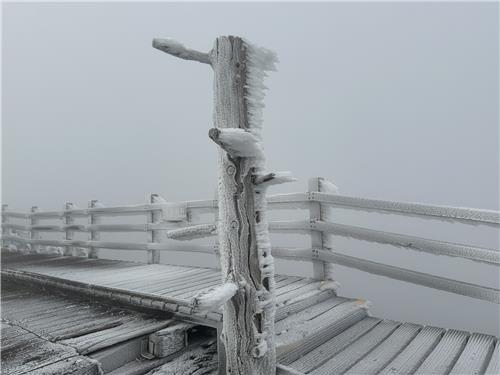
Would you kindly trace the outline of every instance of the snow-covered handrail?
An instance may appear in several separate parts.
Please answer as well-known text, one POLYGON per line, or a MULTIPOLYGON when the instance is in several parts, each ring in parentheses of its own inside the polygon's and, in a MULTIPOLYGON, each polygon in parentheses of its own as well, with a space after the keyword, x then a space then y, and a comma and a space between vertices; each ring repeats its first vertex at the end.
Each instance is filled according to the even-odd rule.
POLYGON ((393 201, 382 200, 362 198, 335 194, 331 194, 319 192, 310 192, 310 200, 331 205, 353 209, 360 209, 364 211, 372 211, 403 214, 404 215, 415 215, 421 217, 426 217, 445 220, 449 220, 475 224, 485 223, 500 225, 500 212, 492 210, 449 206, 418 203, 393 201))
MULTIPOLYGON (((403 215, 473 224, 485 224, 500 226, 500 212, 493 210, 418 203, 370 199, 343 195, 318 192, 310 192, 308 193, 295 193, 271 195, 267 197, 268 209, 284 209, 307 208, 308 202, 316 202, 343 208, 360 210, 370 212, 393 213, 403 215)), ((40 218, 59 218, 65 215, 78 216, 82 217, 90 214, 107 215, 117 215, 140 214, 162 210, 169 205, 157 203, 153 204, 142 204, 66 210, 48 211, 39 211, 31 214, 5 210, 2 215, 13 218, 26 219, 33 217, 40 218)), ((217 210, 217 200, 194 200, 190 201, 176 202, 177 205, 182 205, 188 210, 197 210, 211 212, 217 210)))
POLYGON ((386 277, 432 288, 466 296, 477 299, 480 299, 495 303, 500 304, 500 290, 495 288, 491 288, 446 278, 425 273, 397 267, 367 260, 335 252, 324 250, 318 250, 318 258, 326 262, 329 262, 343 266, 386 277))
MULTIPOLYGON (((343 224, 332 223, 316 220, 310 221, 269 221, 269 230, 273 232, 298 232, 307 233, 315 231, 372 242, 392 245, 398 247, 416 250, 436 255, 444 255, 468 259, 473 261, 500 265, 500 250, 435 240, 414 236, 382 231, 343 224)), ((213 223, 201 224, 192 226, 166 222, 135 224, 105 224, 83 225, 76 224, 66 225, 22 225, 10 223, 2 224, 2 228, 24 231, 50 232, 54 231, 59 232, 71 231, 86 232, 98 231, 103 232, 130 232, 167 231, 167 237, 179 240, 191 240, 197 238, 212 237, 217 235, 216 228, 213 223)))
POLYGON ((496 249, 490 249, 422 238, 414 236, 393 233, 358 227, 349 225, 337 224, 314 220, 310 221, 278 221, 270 222, 269 226, 270 230, 280 232, 306 232, 310 230, 319 231, 335 235, 371 242, 393 245, 394 246, 416 250, 436 255, 445 255, 463 258, 479 262, 494 264, 500 264, 500 251, 496 249))

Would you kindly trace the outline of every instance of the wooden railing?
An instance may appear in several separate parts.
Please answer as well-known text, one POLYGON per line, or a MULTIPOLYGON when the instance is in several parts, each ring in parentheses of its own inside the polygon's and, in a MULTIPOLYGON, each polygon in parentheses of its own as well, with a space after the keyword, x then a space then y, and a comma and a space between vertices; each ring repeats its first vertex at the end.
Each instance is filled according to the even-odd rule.
MULTIPOLYGON (((309 209, 309 220, 295 221, 269 221, 270 232, 291 233, 304 233, 311 236, 311 246, 302 248, 273 247, 273 257, 292 260, 311 261, 314 265, 314 277, 319 279, 326 278, 324 266, 332 263, 399 280, 492 302, 500 303, 500 290, 492 288, 376 262, 340 253, 324 239, 331 235, 345 237, 424 252, 429 254, 450 256, 496 266, 500 266, 500 250, 448 242, 330 222, 324 212, 325 207, 334 207, 394 214, 500 228, 500 215, 498 211, 368 199, 319 192, 317 179, 311 179, 308 192, 268 196, 268 210, 309 209)), ((47 246, 61 247, 61 254, 70 255, 74 246, 88 249, 88 257, 97 257, 100 249, 139 250, 148 251, 148 263, 159 263, 159 252, 166 251, 217 253, 217 244, 201 245, 189 241, 161 242, 161 232, 167 232, 165 237, 186 240, 217 235, 214 221, 200 220, 203 214, 210 213, 213 218, 217 210, 217 200, 207 200, 167 203, 157 195, 151 195, 148 204, 107 207, 101 207, 97 201, 91 201, 87 209, 80 209, 68 204, 61 211, 39 211, 35 206, 29 214, 9 211, 6 205, 2 207, 3 247, 15 244, 23 251, 40 252, 47 246), (102 232, 148 232, 148 242, 102 241, 98 238, 102 232), (147 218, 143 224, 101 224, 100 219, 105 216, 143 215, 147 218), (62 239, 42 239, 40 234, 46 232, 60 232, 62 239), (73 232, 88 232, 88 240, 73 240, 73 232), (60 219, 62 224, 44 224, 40 222, 46 219, 60 219), (74 218, 88 218, 87 224, 74 224, 74 218), (23 224, 13 223, 10 219, 23 219, 29 223, 23 224), (24 231, 24 236, 17 234, 24 231)))

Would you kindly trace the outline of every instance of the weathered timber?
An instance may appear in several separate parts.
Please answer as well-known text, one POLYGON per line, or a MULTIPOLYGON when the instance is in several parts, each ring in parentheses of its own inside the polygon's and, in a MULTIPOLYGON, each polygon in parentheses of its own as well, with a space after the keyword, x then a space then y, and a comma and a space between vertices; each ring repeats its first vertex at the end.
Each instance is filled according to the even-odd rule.
POLYGON ((149 336, 149 351, 157 357, 162 358, 177 352, 188 346, 188 330, 192 329, 195 325, 188 323, 176 323, 154 333, 149 336))
MULTIPOLYGON (((88 218, 88 222, 89 226, 94 226, 92 225, 100 224, 101 218, 97 215, 89 212, 88 218)), ((91 230, 88 237, 89 241, 100 241, 100 233, 95 230, 91 230)), ((89 247, 88 257, 94 259, 98 258, 99 253, 98 248, 94 247, 89 247)), ((97 200, 91 200, 88 204, 88 208, 95 208, 101 206, 97 200)))
MULTIPOLYGON (((241 158, 221 147, 219 151, 219 228, 220 256, 223 281, 237 283, 240 287, 234 297, 225 304, 223 325, 227 358, 227 372, 233 374, 274 374, 276 370, 276 358, 274 340, 274 272, 265 216, 265 189, 259 191, 253 183, 254 175, 261 174, 262 165, 253 158, 241 158)), ((212 132, 212 138, 228 129, 238 128, 240 132, 252 130, 249 118, 251 116, 246 98, 248 97, 249 59, 248 45, 239 37, 218 37, 212 52, 212 66, 214 70, 215 126, 218 130, 212 132)))

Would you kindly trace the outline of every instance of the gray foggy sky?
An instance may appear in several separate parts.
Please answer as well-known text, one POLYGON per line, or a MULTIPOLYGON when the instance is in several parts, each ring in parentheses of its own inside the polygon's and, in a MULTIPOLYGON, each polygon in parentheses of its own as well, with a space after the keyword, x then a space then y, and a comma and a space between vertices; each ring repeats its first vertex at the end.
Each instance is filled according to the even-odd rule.
MULTIPOLYGON (((217 35, 236 34, 276 51, 280 60, 278 71, 269 76, 265 112, 264 137, 269 170, 291 170, 300 182, 274 188, 273 192, 305 191, 308 177, 323 176, 334 182, 344 194, 378 198, 499 209, 498 53, 498 4, 492 3, 291 3, 121 3, 53 4, 6 3, 3 14, 2 200, 14 209, 25 210, 35 204, 44 209, 57 209, 67 200, 84 207, 90 199, 100 199, 105 205, 142 203, 149 192, 157 192, 169 200, 205 199, 215 196, 217 147, 206 136, 212 124, 212 71, 207 65, 176 59, 150 47, 153 37, 172 37, 197 50, 208 51, 217 35)), ((342 282, 348 294, 384 300, 375 280, 347 278, 342 282)), ((483 331, 498 331, 498 325, 490 322, 498 310, 471 302, 471 310, 464 309, 463 314, 483 314, 483 331)), ((442 230, 450 239, 473 236, 461 228, 449 226, 442 230)), ((495 232, 475 237, 484 246, 498 246, 495 232)), ((442 325, 448 322, 444 304, 429 321, 442 325)), ((400 293, 432 296, 427 289, 402 286, 400 293)), ((461 262, 458 273, 467 277, 484 273, 478 267, 466 268, 461 262)), ((415 318, 398 305, 391 310, 396 318, 415 318)), ((439 271, 448 268, 445 261, 425 260, 439 271)), ((488 268, 485 277, 493 284, 499 273, 488 268)), ((447 295, 442 300, 452 303, 463 301, 447 295)))

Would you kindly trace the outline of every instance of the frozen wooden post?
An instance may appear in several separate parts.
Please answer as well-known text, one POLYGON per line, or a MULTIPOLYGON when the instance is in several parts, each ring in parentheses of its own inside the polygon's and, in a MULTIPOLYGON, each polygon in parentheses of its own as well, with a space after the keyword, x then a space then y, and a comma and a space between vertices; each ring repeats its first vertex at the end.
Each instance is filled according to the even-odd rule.
MULTIPOLYGON (((88 224, 92 226, 100 223, 101 219, 99 215, 90 212, 88 216, 88 224)), ((88 257, 96 260, 99 256, 99 252, 98 248, 91 246, 89 248, 88 257)), ((96 241, 100 240, 100 235, 99 231, 90 229, 89 232, 89 241, 96 241)), ((92 209, 100 206, 98 200, 92 200, 88 202, 88 208, 92 209)))
MULTIPOLYGON (((74 207, 73 203, 69 202, 67 202, 64 207, 65 211, 62 220, 63 218, 63 225, 66 225, 65 226, 74 224, 74 219, 69 211, 73 209, 74 207)), ((73 230, 68 230, 70 229, 65 228, 64 233, 64 240, 73 240, 74 232, 73 230)), ((65 256, 69 256, 73 255, 72 252, 72 247, 70 246, 65 246, 63 255, 65 256)))
MULTIPOLYGON (((30 224, 32 227, 39 224, 39 220, 37 216, 33 215, 39 210, 37 206, 32 206, 31 209, 30 224)), ((35 229, 31 228, 30 233, 30 239, 32 240, 36 240, 40 238, 40 236, 39 232, 35 229)), ((31 251, 37 253, 38 253, 40 249, 40 245, 34 244, 32 242, 31 247, 31 251)))
MULTIPOLYGON (((321 192, 334 194, 338 193, 337 186, 321 177, 309 178, 308 185, 308 195, 311 200, 309 203, 310 221, 318 220, 331 222, 335 221, 330 212, 331 208, 324 204, 312 201, 315 192, 321 192)), ((333 280, 333 264, 313 259, 313 278, 321 280, 333 280)), ((322 233, 324 232, 312 230, 311 233, 311 245, 312 249, 326 249, 331 248, 331 235, 322 233)))
MULTIPOLYGON (((147 223, 149 224, 160 223, 162 216, 162 210, 157 210, 155 211, 151 211, 147 213, 147 223)), ((160 250, 147 250, 148 260, 148 264, 156 264, 160 263, 160 250)), ((148 238, 147 239, 147 243, 157 243, 161 242, 160 231, 156 230, 149 229, 147 233, 148 238)), ((150 194, 147 202, 151 204, 158 203, 158 200, 162 198, 157 194, 150 194)))
POLYGON ((233 375, 276 374, 276 360, 274 324, 275 317, 274 268, 267 227, 265 191, 268 186, 276 182, 286 182, 290 178, 276 178, 276 174, 265 174, 261 131, 263 84, 266 70, 273 70, 276 59, 274 54, 268 50, 256 47, 238 37, 226 36, 217 39, 211 52, 207 54, 191 50, 172 40, 155 39, 152 46, 165 52, 184 59, 210 64, 214 71, 214 112, 215 127, 209 131, 209 136, 219 147, 219 220, 218 224, 220 261, 223 281, 234 294, 224 305, 223 328, 227 373, 233 375))
MULTIPOLYGON (((325 262, 318 260, 312 260, 313 268, 313 278, 320 280, 325 280, 325 262)), ((321 211, 321 203, 319 202, 309 201, 309 216, 310 220, 322 220, 321 211)), ((320 231, 311 230, 311 249, 322 249, 324 244, 323 243, 323 233, 320 231)), ((308 188, 309 196, 311 196, 311 193, 320 191, 320 177, 309 178, 308 184, 308 188)))
MULTIPOLYGON (((9 220, 8 221, 8 216, 4 214, 7 209, 8 209, 8 205, 6 204, 2 204, 2 224, 8 224, 9 220)), ((11 230, 10 228, 4 228, 2 225, 2 234, 5 235, 10 235, 12 231, 11 230)), ((3 248, 7 248, 9 244, 9 243, 6 239, 2 239, 2 246, 3 248)))

